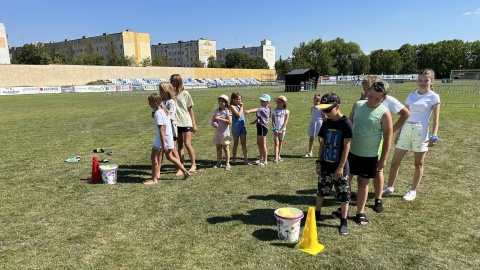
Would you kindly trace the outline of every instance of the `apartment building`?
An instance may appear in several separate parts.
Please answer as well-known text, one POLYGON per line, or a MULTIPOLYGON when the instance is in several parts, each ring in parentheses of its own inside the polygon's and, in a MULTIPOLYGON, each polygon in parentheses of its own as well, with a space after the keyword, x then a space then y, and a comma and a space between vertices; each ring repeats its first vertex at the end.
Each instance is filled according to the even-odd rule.
POLYGON ((194 62, 197 60, 199 60, 207 64, 210 56, 216 57, 216 41, 201 38, 197 40, 183 41, 179 41, 175 43, 166 43, 164 44, 160 43, 151 46, 152 59, 155 58, 167 58, 169 62, 169 66, 174 67, 192 67, 194 62))
POLYGON ((108 63, 110 58, 114 55, 119 57, 123 56, 128 57, 134 57, 138 67, 143 59, 151 58, 150 35, 146 33, 135 32, 128 29, 118 33, 108 34, 110 33, 104 33, 100 36, 95 36, 91 37, 85 36, 79 39, 70 40, 66 39, 60 42, 52 42, 44 44, 51 53, 58 52, 62 52, 70 59, 77 57, 81 55, 85 56, 94 54, 98 54, 104 57, 104 60, 108 63))
POLYGON ((225 64, 225 56, 232 52, 237 52, 244 53, 253 58, 256 57, 260 57, 266 60, 270 69, 275 69, 275 46, 272 45, 270 40, 263 39, 260 46, 253 46, 251 47, 243 46, 240 48, 236 48, 228 49, 224 48, 216 51, 217 60, 220 65, 221 66, 225 64))
POLYGON ((10 56, 8 43, 7 39, 7 35, 5 27, 3 23, 0 23, 0 64, 10 64, 10 56))

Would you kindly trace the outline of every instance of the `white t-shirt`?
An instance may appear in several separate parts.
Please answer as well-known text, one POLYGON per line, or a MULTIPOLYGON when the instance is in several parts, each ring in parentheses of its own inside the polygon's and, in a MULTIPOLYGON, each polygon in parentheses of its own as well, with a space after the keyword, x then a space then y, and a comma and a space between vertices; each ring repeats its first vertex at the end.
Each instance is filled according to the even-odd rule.
POLYGON ((421 122, 423 124, 428 124, 429 119, 432 110, 432 106, 440 103, 440 98, 438 94, 432 91, 429 91, 425 94, 421 95, 416 91, 411 93, 410 93, 405 102, 409 107, 411 114, 407 121, 417 122, 421 122))
POLYGON ((382 105, 388 108, 391 113, 393 114, 397 114, 405 107, 402 103, 392 96, 387 95, 386 99, 382 102, 382 105))
POLYGON ((161 140, 160 135, 159 125, 163 126, 165 134, 166 149, 173 149, 174 145, 173 137, 170 118, 165 113, 162 109, 155 111, 154 118, 154 124, 156 132, 156 137, 154 142, 153 145, 154 146, 158 148, 164 148, 164 147, 161 140))
MULTIPOLYGON (((286 115, 290 114, 288 109, 275 109, 272 113, 272 117, 276 128, 281 129, 283 124, 284 124, 286 115)), ((285 129, 283 130, 286 130, 286 126, 285 129)))

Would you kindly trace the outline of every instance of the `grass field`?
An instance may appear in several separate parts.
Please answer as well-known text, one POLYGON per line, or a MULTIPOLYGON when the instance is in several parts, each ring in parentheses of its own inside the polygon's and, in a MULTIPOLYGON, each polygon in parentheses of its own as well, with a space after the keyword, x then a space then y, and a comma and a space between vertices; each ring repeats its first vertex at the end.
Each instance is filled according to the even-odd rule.
MULTIPOLYGON (((194 90, 190 91, 195 103, 194 109, 199 130, 193 137, 199 170, 185 182, 176 177, 174 167, 168 162, 164 163, 160 184, 146 187, 141 182, 150 178, 150 149, 155 135, 146 96, 148 92, 39 95, 0 97, 0 269, 345 269, 478 269, 480 262, 479 190, 478 177, 480 109, 467 104, 441 107, 439 142, 427 155, 425 173, 414 202, 406 202, 401 199, 410 185, 413 172, 412 153, 408 154, 401 168, 394 195, 384 199, 385 213, 377 214, 367 207, 368 226, 360 227, 350 219, 350 235, 340 236, 337 231, 338 221, 326 217, 340 205, 331 197, 326 200, 322 213, 325 219, 317 225, 318 240, 326 249, 316 256, 295 250, 292 244, 277 239, 274 209, 290 206, 305 210, 314 205, 316 187, 315 158, 301 158, 307 151, 306 129, 310 119, 309 110, 314 92, 283 93, 281 87, 231 88, 194 90), (283 162, 266 166, 234 166, 231 171, 210 168, 215 164, 215 147, 212 142, 213 131, 209 124, 219 94, 230 94, 233 90, 241 92, 247 109, 257 107, 259 94, 268 93, 273 97, 284 94, 288 97, 291 116, 284 144, 283 162), (85 182, 91 175, 93 148, 102 147, 114 153, 111 157, 100 153, 99 158, 108 158, 111 163, 119 164, 118 185, 90 185, 85 182), (78 155, 83 156, 79 163, 64 163, 65 159, 78 155)), ((359 95, 359 89, 346 86, 321 86, 319 92, 337 91, 345 102, 341 112, 348 115, 353 102, 359 95)), ((394 95, 401 101, 416 87, 413 83, 392 85, 394 95)), ((249 157, 258 157, 254 127, 249 125, 248 145, 249 157)), ((269 154, 273 154, 272 138, 268 136, 269 154)), ((353 201, 351 216, 357 208, 353 201)), ((371 198, 366 206, 374 205, 371 198)), ((374 195, 371 183, 370 198, 374 195)))

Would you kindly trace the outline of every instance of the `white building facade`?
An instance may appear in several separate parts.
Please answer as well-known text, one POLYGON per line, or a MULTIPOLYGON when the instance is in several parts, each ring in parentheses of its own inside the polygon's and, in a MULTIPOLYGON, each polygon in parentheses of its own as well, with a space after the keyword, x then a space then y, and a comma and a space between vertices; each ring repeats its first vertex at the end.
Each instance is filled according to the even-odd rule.
POLYGON ((270 40, 263 39, 260 46, 255 46, 251 47, 243 46, 240 48, 225 49, 225 48, 216 51, 217 60, 221 67, 225 64, 225 59, 228 54, 232 52, 238 52, 247 54, 250 58, 259 57, 265 59, 270 69, 275 69, 275 46, 273 46, 270 40))
POLYGON ((9 48, 7 39, 7 35, 5 27, 3 23, 0 23, 0 64, 9 64, 11 63, 10 60, 9 48))

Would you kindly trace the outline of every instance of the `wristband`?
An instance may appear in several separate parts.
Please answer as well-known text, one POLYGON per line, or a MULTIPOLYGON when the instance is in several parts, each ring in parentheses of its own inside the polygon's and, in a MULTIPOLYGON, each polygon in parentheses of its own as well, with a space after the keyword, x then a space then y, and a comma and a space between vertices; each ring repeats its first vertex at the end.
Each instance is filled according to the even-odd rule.
POLYGON ((271 130, 274 132, 280 130, 276 127, 275 127, 271 130))
POLYGON ((322 160, 316 160, 315 163, 317 164, 321 163, 322 160))
POLYGON ((436 142, 440 140, 437 136, 432 135, 428 137, 430 138, 429 139, 434 142, 436 142))

